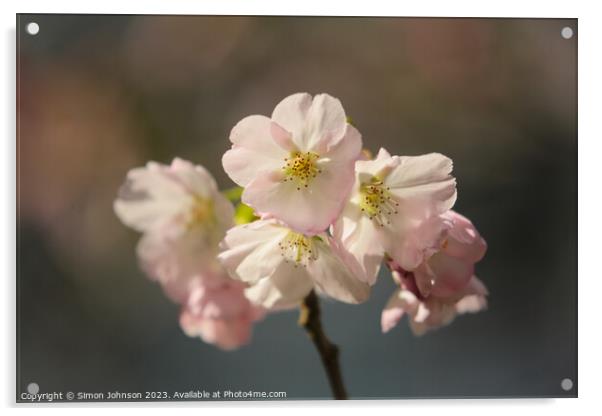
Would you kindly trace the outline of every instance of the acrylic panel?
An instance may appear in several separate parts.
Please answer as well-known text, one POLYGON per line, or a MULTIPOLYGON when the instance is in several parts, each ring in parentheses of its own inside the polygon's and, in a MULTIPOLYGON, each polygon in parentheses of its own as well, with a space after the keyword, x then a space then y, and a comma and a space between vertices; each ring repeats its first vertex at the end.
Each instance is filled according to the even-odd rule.
POLYGON ((17 16, 17 401, 259 400, 552 397, 577 397, 577 19, 471 18, 100 15, 21 14, 17 16))

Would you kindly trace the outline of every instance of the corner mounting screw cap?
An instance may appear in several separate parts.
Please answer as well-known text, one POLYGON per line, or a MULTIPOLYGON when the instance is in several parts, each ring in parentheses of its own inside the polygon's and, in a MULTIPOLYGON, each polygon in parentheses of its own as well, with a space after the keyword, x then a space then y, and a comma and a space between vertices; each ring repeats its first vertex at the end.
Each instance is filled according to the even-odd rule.
POLYGON ((565 39, 571 39, 573 36, 573 32, 572 28, 567 26, 568 27, 564 27, 561 31, 561 36, 565 39))
POLYGON ((26 25, 26 30, 28 34, 33 35, 35 35, 40 32, 39 31, 40 29, 38 24, 34 22, 31 22, 26 25))
POLYGON ((570 378, 566 378, 561 381, 561 388, 565 391, 570 391, 573 387, 573 382, 570 378))
POLYGON ((39 386, 37 383, 33 382, 33 383, 28 384, 27 389, 28 393, 32 394, 33 395, 37 394, 39 391, 39 386))

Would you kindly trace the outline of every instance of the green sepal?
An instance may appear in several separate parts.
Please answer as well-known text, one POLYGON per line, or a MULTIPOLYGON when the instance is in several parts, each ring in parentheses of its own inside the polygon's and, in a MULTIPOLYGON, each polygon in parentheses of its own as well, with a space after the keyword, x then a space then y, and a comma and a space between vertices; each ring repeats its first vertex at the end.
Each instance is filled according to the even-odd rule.
POLYGON ((251 207, 241 202, 241 203, 237 204, 235 211, 234 220, 237 225, 245 224, 250 223, 258 219, 251 207))

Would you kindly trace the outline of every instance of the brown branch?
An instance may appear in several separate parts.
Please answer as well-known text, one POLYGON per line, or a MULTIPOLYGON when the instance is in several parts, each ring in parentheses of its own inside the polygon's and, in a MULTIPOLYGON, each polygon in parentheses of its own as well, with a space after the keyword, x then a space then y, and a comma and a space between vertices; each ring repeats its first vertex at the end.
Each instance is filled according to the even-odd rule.
POLYGON ((331 343, 325 334, 322 326, 319 300, 313 289, 305 298, 301 305, 299 319, 299 325, 304 328, 316 347, 320 355, 324 367, 328 377, 329 382, 334 398, 338 400, 348 399, 345 389, 342 377, 338 358, 339 354, 339 349, 335 344, 331 343))

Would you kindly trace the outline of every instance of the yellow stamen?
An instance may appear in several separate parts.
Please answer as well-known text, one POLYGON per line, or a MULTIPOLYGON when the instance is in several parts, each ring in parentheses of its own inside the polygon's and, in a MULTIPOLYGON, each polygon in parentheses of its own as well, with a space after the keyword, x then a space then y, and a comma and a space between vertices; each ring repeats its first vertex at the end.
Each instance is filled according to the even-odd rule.
POLYGON ((188 230, 200 226, 211 226, 216 222, 213 201, 210 199, 203 198, 199 196, 194 196, 194 201, 190 210, 188 219, 187 224, 188 230))
POLYGON ((293 182, 299 191, 303 188, 308 188, 312 180, 321 172, 316 163, 319 156, 318 154, 311 152, 304 153, 302 152, 296 151, 291 153, 289 157, 284 159, 285 164, 282 168, 285 174, 284 182, 293 182))
POLYGON ((360 196, 359 205, 361 209, 370 219, 375 221, 378 225, 383 226, 386 224, 391 224, 391 217, 398 213, 397 208, 399 204, 393 198, 389 188, 384 185, 383 180, 377 177, 372 177, 369 183, 362 183, 360 186, 360 196))
POLYGON ((281 251, 281 255, 286 258, 286 260, 294 263, 295 267, 300 265, 304 267, 308 265, 309 262, 316 259, 316 253, 312 237, 308 237, 302 234, 290 231, 283 240, 278 244, 281 251))

